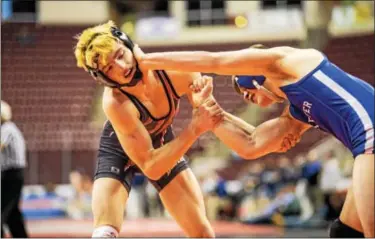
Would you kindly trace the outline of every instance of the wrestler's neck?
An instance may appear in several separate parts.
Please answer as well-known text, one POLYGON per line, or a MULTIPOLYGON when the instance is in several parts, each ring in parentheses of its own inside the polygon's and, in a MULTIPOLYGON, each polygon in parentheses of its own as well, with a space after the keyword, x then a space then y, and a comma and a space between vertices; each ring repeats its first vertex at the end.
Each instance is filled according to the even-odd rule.
POLYGON ((283 98, 283 99, 287 99, 287 97, 284 92, 279 88, 284 85, 286 81, 282 79, 275 79, 277 80, 272 79, 272 80, 267 78, 263 85, 264 89, 265 88, 277 96, 283 98))
POLYGON ((158 83, 156 79, 152 73, 152 71, 146 71, 148 72, 143 72, 143 76, 142 78, 135 86, 131 87, 122 87, 121 89, 130 94, 134 96, 140 100, 143 101, 149 100, 153 98, 153 94, 152 93, 156 91, 154 90, 158 85, 158 83))

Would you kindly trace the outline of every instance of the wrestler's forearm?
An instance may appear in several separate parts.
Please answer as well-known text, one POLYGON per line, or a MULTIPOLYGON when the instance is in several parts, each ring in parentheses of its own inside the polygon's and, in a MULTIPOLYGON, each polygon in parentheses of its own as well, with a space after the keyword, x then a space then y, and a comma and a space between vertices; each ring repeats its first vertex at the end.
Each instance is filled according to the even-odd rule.
POLYGON ((232 115, 225 113, 223 120, 216 126, 213 132, 223 143, 234 151, 242 157, 245 158, 247 157, 247 149, 252 146, 255 142, 253 141, 252 134, 255 128, 251 125, 236 117, 232 117, 232 115))
POLYGON ((177 137, 168 143, 159 148, 153 150, 150 159, 145 164, 145 169, 150 171, 146 174, 152 179, 158 179, 175 166, 176 164, 184 155, 199 137, 201 133, 198 131, 191 122, 177 137))
POLYGON ((169 52, 151 53, 147 53, 142 59, 142 66, 147 69, 154 70, 158 70, 162 69, 167 70, 181 71, 192 72, 204 72, 208 73, 210 72, 214 72, 215 58, 213 53, 209 52, 202 51, 198 51, 188 52, 183 51, 181 52, 169 52))
POLYGON ((276 152, 280 147, 282 141, 280 137, 285 135, 276 127, 279 119, 274 119, 266 122, 257 127, 255 127, 236 117, 227 113, 224 118, 224 119, 213 131, 216 136, 225 144, 242 157, 246 159, 255 159, 272 152, 276 152))
POLYGON ((239 127, 245 131, 246 133, 251 134, 256 128, 256 127, 248 123, 242 119, 231 114, 227 112, 224 113, 225 118, 239 127))

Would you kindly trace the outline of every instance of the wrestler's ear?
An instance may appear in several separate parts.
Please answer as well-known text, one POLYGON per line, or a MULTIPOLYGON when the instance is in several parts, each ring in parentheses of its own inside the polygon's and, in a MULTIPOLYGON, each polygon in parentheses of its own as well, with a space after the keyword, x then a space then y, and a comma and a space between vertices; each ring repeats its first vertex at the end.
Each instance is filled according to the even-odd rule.
POLYGON ((237 76, 235 75, 233 75, 232 78, 232 86, 237 93, 241 95, 243 95, 243 94, 240 89, 240 88, 237 82, 237 78, 236 80, 237 76))

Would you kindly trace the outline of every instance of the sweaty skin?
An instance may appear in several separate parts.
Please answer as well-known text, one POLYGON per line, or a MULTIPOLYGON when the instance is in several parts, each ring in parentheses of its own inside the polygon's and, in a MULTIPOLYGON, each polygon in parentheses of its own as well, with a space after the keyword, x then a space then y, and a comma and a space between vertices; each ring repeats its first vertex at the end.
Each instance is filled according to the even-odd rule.
MULTIPOLYGON (((134 49, 134 54, 140 65, 146 69, 158 69, 160 65, 165 69, 184 71, 197 71, 228 75, 242 74, 245 75, 264 75, 270 80, 265 80, 264 87, 279 97, 286 100, 286 96, 278 87, 296 82, 306 74, 313 69, 323 60, 323 56, 317 51, 312 49, 302 50, 289 47, 279 47, 268 49, 253 49, 251 48, 237 51, 221 52, 207 52, 203 51, 183 52, 174 52, 152 53, 144 54, 137 45, 134 49), (303 65, 301 58, 310 58, 309 65, 303 65)), ((266 122, 253 129, 251 125, 235 117, 225 113, 224 121, 215 128, 214 133, 227 145, 244 158, 249 159, 254 159, 272 152, 285 152, 285 149, 281 150, 284 140, 287 138, 293 147, 298 141, 303 133, 311 127, 311 126, 296 120, 290 115, 287 108, 280 117, 266 122)), ((267 106, 275 102, 256 90, 246 92, 247 98, 250 95, 253 101, 263 107, 267 106)), ((195 80, 193 89, 197 90, 202 89, 204 78, 195 80)))
MULTIPOLYGON (((195 51, 189 52, 168 52, 144 54, 136 45, 135 50, 135 56, 142 66, 149 69, 154 69, 161 65, 165 69, 174 70, 207 72, 225 75, 262 75, 266 77, 263 86, 277 97, 287 100, 286 95, 281 91, 280 87, 295 83, 314 70, 324 59, 323 54, 315 49, 298 49, 290 47, 276 47, 268 49, 258 49, 250 48, 236 51, 216 52, 195 51)), ((372 150, 356 156, 353 174, 353 186, 348 192, 354 194, 354 200, 347 199, 339 219, 345 224, 364 233, 365 237, 374 237, 374 166, 374 155, 372 150), (363 185, 373 190, 362 190, 363 185)), ((255 147, 263 142, 274 145, 280 138, 290 133, 298 137, 304 133, 310 126, 295 119, 286 111, 277 119, 267 121, 259 126, 251 133, 248 126, 242 125, 235 128, 229 127, 214 130, 222 137, 230 135, 231 140, 238 139, 236 143, 232 143, 232 147, 237 151, 246 146, 253 146, 250 153, 242 152, 244 156, 255 157, 269 153, 273 150, 271 146, 255 147), (261 135, 254 132, 262 132, 261 135)), ((243 92, 245 98, 263 107, 276 103, 259 90, 247 90, 243 92)))

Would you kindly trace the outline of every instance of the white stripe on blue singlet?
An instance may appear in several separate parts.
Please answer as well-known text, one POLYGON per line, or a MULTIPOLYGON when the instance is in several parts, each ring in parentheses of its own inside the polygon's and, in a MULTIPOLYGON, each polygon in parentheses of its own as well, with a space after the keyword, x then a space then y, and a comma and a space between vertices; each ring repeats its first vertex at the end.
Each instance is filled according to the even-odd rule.
POLYGON ((368 150, 374 146, 374 134, 373 123, 368 113, 361 103, 352 95, 323 72, 319 70, 315 74, 314 72, 314 77, 334 92, 341 97, 351 106, 358 116, 363 126, 366 133, 366 141, 364 150, 368 150))

